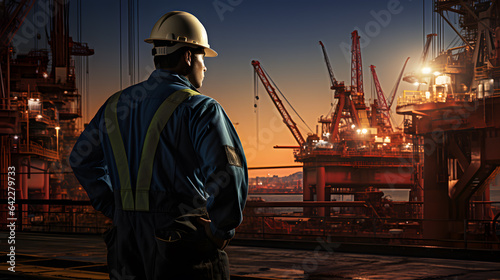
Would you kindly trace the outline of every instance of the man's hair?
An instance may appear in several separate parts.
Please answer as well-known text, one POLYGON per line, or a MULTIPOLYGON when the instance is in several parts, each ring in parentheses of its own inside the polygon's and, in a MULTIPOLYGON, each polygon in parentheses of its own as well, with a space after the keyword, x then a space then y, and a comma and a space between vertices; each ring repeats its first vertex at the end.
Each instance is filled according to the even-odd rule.
MULTIPOLYGON (((172 68, 176 67, 179 62, 183 57, 186 51, 191 51, 192 54, 204 54, 204 50, 203 47, 198 47, 194 48, 192 47, 184 46, 171 53, 166 55, 162 55, 154 56, 154 64, 157 70, 158 69, 172 68)), ((170 47, 175 45, 175 42, 165 41, 155 41, 154 43, 155 47, 160 46, 166 46, 170 47)))

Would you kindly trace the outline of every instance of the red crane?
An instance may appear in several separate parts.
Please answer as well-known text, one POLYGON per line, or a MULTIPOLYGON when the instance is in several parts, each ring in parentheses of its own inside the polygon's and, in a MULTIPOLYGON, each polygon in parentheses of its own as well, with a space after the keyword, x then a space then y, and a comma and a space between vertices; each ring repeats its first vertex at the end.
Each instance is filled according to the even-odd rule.
MULTIPOLYGON (((387 130, 392 130, 392 125, 390 119, 389 108, 386 101, 384 94, 377 76, 374 65, 370 65, 370 68, 372 73, 376 91, 377 92, 378 100, 378 106, 377 111, 380 111, 383 117, 380 124, 382 129, 387 130)), ((373 112, 371 113, 375 114, 378 112, 373 112)))
POLYGON ((277 108, 283 119, 283 121, 291 131, 295 139, 301 148, 305 145, 305 141, 296 124, 291 117, 278 96, 274 88, 269 81, 261 66, 259 61, 253 60, 251 63, 255 71, 259 77, 267 91, 273 102, 277 108))
POLYGON ((370 65, 370 67, 373 77, 378 98, 378 103, 376 106, 377 110, 382 112, 383 118, 382 122, 383 124, 383 128, 390 128, 392 131, 392 127, 390 119, 390 111, 402 77, 406 66, 409 59, 409 56, 405 62, 403 67, 399 75, 393 90, 389 98, 389 101, 387 102, 376 73, 374 65, 370 65))
POLYGON ((339 99, 339 101, 332 116, 331 122, 329 130, 330 136, 330 141, 335 141, 338 135, 339 131, 340 118, 351 118, 354 124, 359 127, 360 122, 357 110, 355 106, 355 102, 351 98, 352 93, 350 89, 346 89, 343 81, 339 82, 335 79, 331 65, 327 54, 326 49, 322 42, 320 40, 320 44, 324 55, 324 59, 330 76, 332 87, 331 85, 331 89, 335 90, 335 98, 339 99), (344 115, 344 111, 350 112, 344 115))

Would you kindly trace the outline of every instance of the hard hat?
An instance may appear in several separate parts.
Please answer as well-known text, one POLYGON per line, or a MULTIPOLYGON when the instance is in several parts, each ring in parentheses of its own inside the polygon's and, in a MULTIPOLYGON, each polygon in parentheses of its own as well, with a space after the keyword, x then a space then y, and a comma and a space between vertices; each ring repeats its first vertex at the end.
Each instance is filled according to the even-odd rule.
POLYGON ((155 41, 164 41, 177 42, 174 46, 155 46, 156 54, 154 55, 165 55, 174 51, 184 46, 193 47, 203 47, 205 51, 205 56, 210 57, 216 57, 218 53, 211 49, 208 40, 207 32, 201 22, 193 15, 189 13, 181 11, 173 11, 164 15, 157 21, 152 30, 150 37, 144 40, 148 43, 152 43, 155 41))

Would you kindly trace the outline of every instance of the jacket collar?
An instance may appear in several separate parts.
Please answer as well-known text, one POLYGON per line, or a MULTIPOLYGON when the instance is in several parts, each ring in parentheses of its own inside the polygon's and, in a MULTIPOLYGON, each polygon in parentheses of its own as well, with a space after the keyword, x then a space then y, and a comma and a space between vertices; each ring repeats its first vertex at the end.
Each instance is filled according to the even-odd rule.
POLYGON ((169 81, 174 83, 178 83, 190 88, 191 89, 196 91, 199 92, 190 82, 185 76, 176 73, 168 70, 162 69, 157 69, 152 72, 150 78, 159 79, 164 79, 169 80, 169 81))

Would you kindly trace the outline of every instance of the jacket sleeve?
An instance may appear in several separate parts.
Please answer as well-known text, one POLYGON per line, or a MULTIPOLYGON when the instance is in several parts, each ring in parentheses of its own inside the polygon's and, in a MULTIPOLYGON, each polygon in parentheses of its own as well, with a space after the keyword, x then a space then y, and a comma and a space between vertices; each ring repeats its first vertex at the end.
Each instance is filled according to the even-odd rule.
POLYGON ((102 140, 102 133, 99 128, 105 129, 103 122, 104 120, 103 115, 105 106, 103 106, 92 120, 87 126, 78 139, 69 157, 69 162, 77 179, 86 191, 93 206, 96 210, 100 211, 107 217, 112 218, 114 211, 114 201, 113 190, 108 173, 108 167, 105 163, 103 151, 101 144, 102 140))
POLYGON ((212 221, 211 226, 212 233, 218 238, 229 239, 233 237, 235 228, 241 223, 243 216, 243 210, 246 202, 248 189, 248 182, 247 165, 242 146, 237 134, 232 124, 220 104, 212 100, 212 102, 204 106, 202 112, 196 116, 196 125, 192 128, 193 142, 194 147, 198 154, 201 164, 201 170, 206 180, 204 184, 206 192, 210 195, 207 200, 207 209, 209 216, 212 221))

